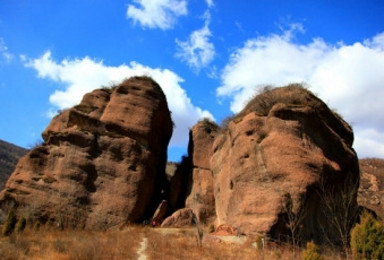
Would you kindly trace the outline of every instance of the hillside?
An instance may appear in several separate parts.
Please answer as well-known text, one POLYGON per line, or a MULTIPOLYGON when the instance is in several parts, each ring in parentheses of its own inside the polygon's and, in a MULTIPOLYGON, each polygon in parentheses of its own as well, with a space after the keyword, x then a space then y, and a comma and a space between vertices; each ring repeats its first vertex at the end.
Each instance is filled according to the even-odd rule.
POLYGON ((384 159, 372 158, 359 159, 361 176, 360 183, 358 198, 358 203, 362 206, 374 211, 380 218, 384 219, 384 159))
POLYGON ((27 150, 4 141, 0 140, 0 189, 3 189, 6 182, 9 176, 10 176, 14 169, 20 157, 26 154, 27 150))

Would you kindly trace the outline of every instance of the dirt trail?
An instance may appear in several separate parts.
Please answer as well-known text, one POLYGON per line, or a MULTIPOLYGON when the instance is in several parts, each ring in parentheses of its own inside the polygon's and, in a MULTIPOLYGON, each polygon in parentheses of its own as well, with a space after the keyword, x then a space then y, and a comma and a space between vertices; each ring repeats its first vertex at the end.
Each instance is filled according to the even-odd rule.
POLYGON ((146 247, 147 249, 148 239, 145 237, 144 237, 140 244, 140 247, 137 252, 138 256, 137 260, 147 260, 148 258, 146 254, 145 253, 146 247))

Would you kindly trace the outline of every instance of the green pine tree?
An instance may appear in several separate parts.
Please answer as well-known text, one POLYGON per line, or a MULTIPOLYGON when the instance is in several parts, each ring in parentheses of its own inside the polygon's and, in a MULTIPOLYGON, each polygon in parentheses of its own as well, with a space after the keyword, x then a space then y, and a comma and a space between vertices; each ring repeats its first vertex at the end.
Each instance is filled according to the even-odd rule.
POLYGON ((365 259, 369 260, 373 259, 377 260, 384 259, 384 225, 373 217, 370 213, 364 212, 361 218, 360 224, 357 224, 353 229, 351 235, 351 246, 353 255, 355 259, 365 259))

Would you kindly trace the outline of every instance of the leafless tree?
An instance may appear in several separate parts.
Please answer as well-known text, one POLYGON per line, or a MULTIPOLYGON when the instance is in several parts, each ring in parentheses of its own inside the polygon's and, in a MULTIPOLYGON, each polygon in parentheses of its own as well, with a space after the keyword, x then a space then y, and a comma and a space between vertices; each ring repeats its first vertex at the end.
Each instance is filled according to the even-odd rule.
POLYGON ((293 253, 295 256, 296 252, 296 248, 300 243, 301 232, 303 221, 305 217, 305 211, 297 205, 294 205, 292 198, 290 193, 285 193, 282 199, 283 213, 285 214, 286 218, 286 226, 289 231, 289 239, 293 247, 293 253))
POLYGON ((350 232, 357 220, 359 213, 359 209, 356 198, 357 198, 357 193, 359 186, 359 179, 354 180, 353 178, 349 177, 344 181, 342 185, 327 185, 324 178, 320 183, 319 195, 324 211, 324 217, 327 222, 327 227, 322 226, 324 240, 334 247, 336 241, 336 246, 341 246, 348 260, 349 256, 349 250, 350 232))

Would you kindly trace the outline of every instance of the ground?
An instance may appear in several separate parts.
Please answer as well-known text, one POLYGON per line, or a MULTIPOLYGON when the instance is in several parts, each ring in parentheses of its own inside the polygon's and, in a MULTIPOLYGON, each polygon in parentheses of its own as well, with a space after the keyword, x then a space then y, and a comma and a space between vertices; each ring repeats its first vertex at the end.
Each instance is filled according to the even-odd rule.
MULTIPOLYGON (((258 238, 241 236, 217 236, 210 234, 205 230, 200 246, 196 228, 173 229, 153 228, 146 226, 129 226, 118 230, 100 231, 87 231, 71 230, 59 231, 44 227, 37 231, 28 228, 22 233, 0 238, 0 259, 7 259, 83 259, 138 259, 142 260, 163 259, 262 259, 300 259, 302 249, 294 249, 287 245, 265 242, 265 249, 256 246, 258 238)), ((340 254, 328 251, 323 253, 324 259, 342 259, 340 254)))

